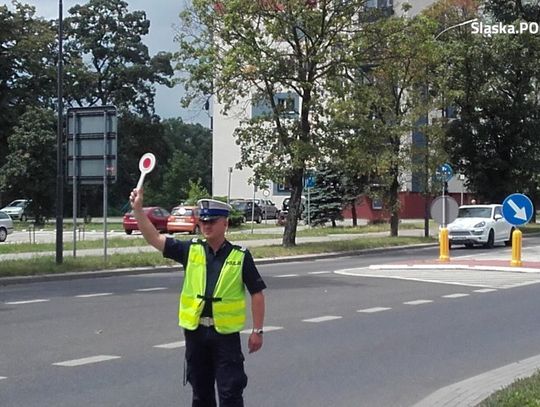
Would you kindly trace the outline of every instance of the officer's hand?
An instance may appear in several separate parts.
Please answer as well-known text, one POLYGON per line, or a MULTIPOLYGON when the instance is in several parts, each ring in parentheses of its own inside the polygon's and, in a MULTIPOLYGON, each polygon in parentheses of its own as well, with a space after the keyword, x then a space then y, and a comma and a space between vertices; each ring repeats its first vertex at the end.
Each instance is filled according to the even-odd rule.
POLYGON ((130 203, 133 210, 138 210, 142 209, 143 205, 143 190, 142 188, 140 189, 133 189, 130 195, 130 203))
POLYGON ((258 351, 262 346, 263 342, 263 336, 256 333, 251 333, 248 340, 248 345, 249 353, 253 353, 258 351))

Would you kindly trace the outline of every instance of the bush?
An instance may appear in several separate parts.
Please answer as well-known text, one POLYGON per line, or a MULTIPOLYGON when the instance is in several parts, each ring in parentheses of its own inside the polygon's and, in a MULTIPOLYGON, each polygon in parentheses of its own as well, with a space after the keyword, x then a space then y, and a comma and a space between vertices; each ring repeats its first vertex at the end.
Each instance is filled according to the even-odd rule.
POLYGON ((229 227, 236 227, 240 226, 243 222, 243 217, 244 219, 243 213, 233 208, 229 216, 229 227))

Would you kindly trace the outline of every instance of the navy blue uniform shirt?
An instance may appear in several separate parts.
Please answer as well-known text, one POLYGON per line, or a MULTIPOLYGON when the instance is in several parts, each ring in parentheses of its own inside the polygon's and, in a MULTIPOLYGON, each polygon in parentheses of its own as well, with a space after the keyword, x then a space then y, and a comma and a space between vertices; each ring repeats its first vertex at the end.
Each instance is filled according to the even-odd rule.
MULTIPOLYGON (((226 259, 234 247, 227 239, 215 254, 211 247, 204 241, 198 240, 203 244, 206 256, 207 266, 207 279, 205 296, 211 297, 213 293, 219 277, 221 270, 226 259)), ((254 294, 263 290, 266 286, 259 273, 256 267, 252 256, 246 248, 242 271, 242 278, 245 285, 250 294, 254 294)), ((174 260, 182 264, 185 271, 187 268, 188 257, 190 246, 194 243, 192 240, 182 241, 171 238, 167 238, 163 254, 164 257, 174 260)), ((201 316, 212 316, 212 311, 211 302, 207 300, 201 316)))

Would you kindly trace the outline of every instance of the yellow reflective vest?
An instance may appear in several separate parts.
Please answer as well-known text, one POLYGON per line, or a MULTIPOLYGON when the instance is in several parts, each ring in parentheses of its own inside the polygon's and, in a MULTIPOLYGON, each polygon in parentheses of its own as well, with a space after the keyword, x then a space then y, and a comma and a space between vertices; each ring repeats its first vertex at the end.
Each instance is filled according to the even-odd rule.
POLYGON ((179 308, 179 326, 189 330, 195 330, 198 326, 200 317, 206 301, 212 301, 213 317, 216 331, 223 334, 238 332, 243 329, 245 322, 245 290, 242 278, 242 269, 245 253, 235 246, 225 261, 220 273, 212 298, 206 298, 205 294, 206 290, 207 271, 206 256, 204 246, 200 243, 194 243, 190 246, 179 308))

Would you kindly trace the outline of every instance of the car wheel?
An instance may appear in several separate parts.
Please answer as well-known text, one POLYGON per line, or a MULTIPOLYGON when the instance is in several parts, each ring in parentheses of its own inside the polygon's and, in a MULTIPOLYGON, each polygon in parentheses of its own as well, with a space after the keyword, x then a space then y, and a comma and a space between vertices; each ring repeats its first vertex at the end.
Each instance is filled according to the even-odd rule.
POLYGON ((247 222, 247 218, 248 217, 244 216, 242 218, 242 223, 246 223, 247 222))
POLYGON ((22 222, 26 222, 28 219, 27 215, 23 214, 22 214, 20 218, 21 223, 22 222))
POLYGON ((512 240, 513 234, 515 229, 513 227, 510 232, 509 240, 508 240, 504 242, 505 246, 510 247, 512 246, 512 240))
POLYGON ((262 219, 261 215, 258 215, 256 219, 256 223, 259 224, 261 223, 262 219))
POLYGON ((485 245, 486 248, 492 248, 494 245, 494 231, 491 229, 488 236, 488 240, 485 245))
POLYGON ((127 235, 131 235, 133 231, 131 230, 125 230, 125 232, 127 235))
POLYGON ((7 236, 7 230, 4 228, 0 228, 0 242, 4 242, 6 240, 7 236))

